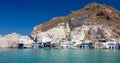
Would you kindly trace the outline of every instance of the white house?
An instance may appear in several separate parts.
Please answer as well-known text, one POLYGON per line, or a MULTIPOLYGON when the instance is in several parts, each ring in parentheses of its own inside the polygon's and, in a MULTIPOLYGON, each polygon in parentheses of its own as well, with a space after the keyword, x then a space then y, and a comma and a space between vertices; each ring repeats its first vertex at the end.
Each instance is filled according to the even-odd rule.
POLYGON ((106 48, 111 49, 116 49, 116 47, 117 43, 115 42, 106 42, 106 48))
POLYGON ((71 48, 71 44, 68 40, 68 42, 60 42, 60 47, 63 48, 71 48))

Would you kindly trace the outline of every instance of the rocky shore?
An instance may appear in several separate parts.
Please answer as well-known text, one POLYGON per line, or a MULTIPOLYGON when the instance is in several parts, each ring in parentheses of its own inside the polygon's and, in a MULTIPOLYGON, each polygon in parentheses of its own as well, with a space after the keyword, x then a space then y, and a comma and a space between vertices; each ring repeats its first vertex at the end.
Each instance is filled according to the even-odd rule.
POLYGON ((35 26, 33 32, 31 34, 32 39, 38 42, 68 42, 68 41, 75 42, 80 42, 85 40, 89 40, 93 41, 97 39, 105 39, 109 41, 111 41, 113 39, 120 41, 120 25, 119 27, 120 21, 120 12, 117 10, 109 6, 101 4, 96 3, 92 3, 90 4, 89 4, 82 9, 75 11, 74 11, 70 14, 68 16, 56 17, 45 23, 35 26))
MULTIPOLYGON (((12 34, 9 34, 4 36, 0 36, 0 48, 18 48, 20 43, 23 42, 24 45, 24 41, 25 43, 31 43, 30 41, 34 41, 29 37, 28 36, 22 36, 20 34, 17 34, 17 33, 12 33, 12 34), (22 37, 22 38, 21 38, 22 37), (22 40, 21 39, 22 39, 22 40)), ((33 43, 33 42, 32 43, 33 43)))
MULTIPOLYGON (((90 3, 82 9, 75 11, 74 11, 70 14, 67 16, 56 17, 45 23, 35 26, 34 29, 30 35, 31 35, 31 37, 25 36, 24 37, 19 34, 14 33, 3 36, 0 36, 0 48, 10 48, 27 47, 33 47, 33 44, 40 44, 40 45, 44 44, 44 45, 48 43, 53 44, 62 44, 71 45, 71 47, 72 49, 72 46, 77 45, 74 47, 84 47, 84 45, 83 44, 85 44, 85 46, 89 46, 91 47, 90 44, 91 43, 94 43, 94 45, 93 46, 97 48, 101 47, 101 49, 103 44, 104 46, 104 43, 105 42, 99 43, 100 41, 94 41, 97 40, 103 39, 107 42, 105 44, 111 44, 111 43, 116 46, 116 44, 120 42, 120 12, 117 10, 109 6, 102 4, 94 3, 90 3), (91 42, 89 43, 86 43, 86 40, 88 40, 91 42), (94 46, 95 45, 97 45, 99 46, 95 46, 94 46), (83 45, 83 46, 79 46, 82 45, 83 45), (96 43, 94 42, 98 42, 96 43)), ((103 45, 103 49, 104 47, 103 45)))

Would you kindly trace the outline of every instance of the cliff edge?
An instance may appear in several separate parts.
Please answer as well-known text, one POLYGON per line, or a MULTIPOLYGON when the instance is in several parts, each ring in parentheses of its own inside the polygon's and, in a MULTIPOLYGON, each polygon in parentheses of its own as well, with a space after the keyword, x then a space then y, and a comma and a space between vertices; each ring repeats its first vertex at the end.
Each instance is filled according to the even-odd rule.
POLYGON ((54 41, 58 42, 69 41, 79 41, 88 39, 92 40, 97 39, 101 39, 101 38, 109 40, 114 39, 120 40, 120 12, 117 10, 111 7, 104 4, 92 3, 91 3, 87 5, 82 9, 74 11, 70 14, 67 16, 63 16, 54 18, 47 22, 34 27, 34 29, 32 33, 31 32, 31 36, 35 41, 42 42, 50 42, 54 41))

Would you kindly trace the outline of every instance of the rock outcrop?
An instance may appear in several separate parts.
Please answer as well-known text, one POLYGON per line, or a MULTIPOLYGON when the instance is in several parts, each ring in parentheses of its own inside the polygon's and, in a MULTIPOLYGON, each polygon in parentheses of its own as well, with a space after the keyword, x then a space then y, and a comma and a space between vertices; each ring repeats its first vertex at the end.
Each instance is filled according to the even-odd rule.
POLYGON ((7 38, 1 37, 0 38, 0 48, 5 48, 9 47, 8 43, 6 39, 7 38))
POLYGON ((18 48, 29 48, 34 47, 34 43, 35 43, 29 36, 25 35, 26 36, 20 36, 20 37, 18 41, 18 48))
POLYGON ((27 41, 24 41, 24 43, 31 43, 32 42, 33 43, 34 42, 31 38, 27 36, 23 36, 19 34, 15 33, 11 33, 13 34, 3 35, 5 36, 0 36, 0 48, 17 48, 19 43, 19 38, 20 40, 21 36, 27 41))
POLYGON ((0 37, 0 47, 3 48, 4 48, 17 47, 18 40, 20 36, 20 34, 15 33, 11 33, 13 34, 10 34, 3 36, 0 37))
POLYGON ((116 39, 120 39, 120 12, 113 8, 109 6, 101 4, 96 3, 93 3, 89 4, 82 9, 81 10, 73 11, 70 15, 62 17, 53 18, 53 19, 45 23, 39 25, 35 27, 32 33, 31 32, 31 36, 35 41, 42 42, 50 42, 54 41, 58 42, 67 41, 78 41, 78 42, 82 40, 89 39, 91 40, 103 38, 109 40, 112 38, 116 39))
POLYGON ((39 33, 36 35, 31 35, 35 41, 36 37, 37 39, 37 41, 42 42, 48 42, 55 41, 59 42, 62 41, 66 41, 67 39, 68 38, 69 38, 70 29, 68 24, 61 23, 57 25, 58 26, 51 29, 47 30, 49 31, 41 32, 41 30, 37 31, 39 33))

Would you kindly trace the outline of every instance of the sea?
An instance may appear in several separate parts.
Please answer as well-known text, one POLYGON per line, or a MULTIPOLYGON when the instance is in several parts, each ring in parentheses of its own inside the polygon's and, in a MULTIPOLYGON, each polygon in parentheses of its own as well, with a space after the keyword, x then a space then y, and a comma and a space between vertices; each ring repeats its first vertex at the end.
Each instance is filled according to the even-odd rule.
POLYGON ((53 49, 39 48, 23 49, 15 49, 5 48, 1 48, 0 51, 0 63, 120 63, 120 50, 101 50, 85 49, 53 49))

